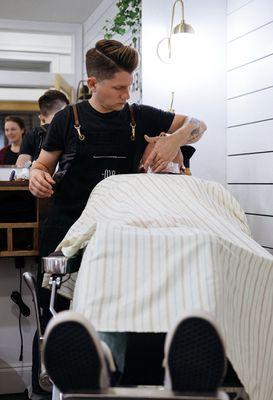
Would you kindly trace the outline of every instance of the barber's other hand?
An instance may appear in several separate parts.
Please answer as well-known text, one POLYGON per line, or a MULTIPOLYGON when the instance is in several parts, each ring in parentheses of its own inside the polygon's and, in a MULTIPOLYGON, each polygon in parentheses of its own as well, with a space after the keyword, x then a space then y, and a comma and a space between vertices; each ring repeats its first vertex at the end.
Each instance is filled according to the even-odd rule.
POLYGON ((50 174, 44 171, 38 169, 34 169, 30 171, 29 189, 31 193, 35 196, 39 198, 46 198, 51 197, 54 192, 52 187, 55 183, 50 174))
POLYGON ((180 149, 180 145, 179 141, 175 135, 167 135, 163 133, 158 136, 154 137, 149 137, 148 135, 144 135, 145 140, 149 143, 155 143, 155 147, 143 165, 146 171, 150 165, 153 172, 160 172, 164 170, 169 162, 173 161, 177 154, 179 149, 180 149))

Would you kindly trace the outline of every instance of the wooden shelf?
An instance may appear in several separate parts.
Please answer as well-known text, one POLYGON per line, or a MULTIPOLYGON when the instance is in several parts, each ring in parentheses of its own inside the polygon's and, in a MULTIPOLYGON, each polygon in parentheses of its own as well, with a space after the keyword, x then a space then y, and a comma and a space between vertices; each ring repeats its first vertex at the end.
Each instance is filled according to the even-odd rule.
POLYGON ((16 250, 12 251, 0 251, 0 257, 8 257, 29 256, 27 257, 33 256, 37 256, 38 254, 38 250, 16 250))
MULTIPOLYGON (((26 191, 26 195, 22 194, 21 195, 25 204, 29 204, 34 209, 31 211, 32 217, 25 218, 29 220, 24 221, 24 215, 19 215, 18 210, 20 211, 20 201, 18 201, 18 208, 16 210, 17 214, 12 215, 12 213, 9 209, 8 215, 2 215, 2 223, 0 219, 0 257, 32 256, 38 255, 39 239, 39 200, 35 198, 34 202, 30 196, 27 181, 0 181, 0 201, 4 199, 4 208, 8 198, 12 198, 12 191, 16 197, 16 192, 26 191), (17 215, 20 222, 13 220, 15 219, 14 215, 17 215)), ((25 213, 23 209, 21 213, 25 213)))
MULTIPOLYGON (((28 181, 24 180, 20 180, 22 181, 0 181, 0 191, 5 191, 12 190, 10 191, 17 190, 22 190, 26 191, 30 190, 28 188, 29 184, 28 181)), ((3 168, 2 166, 1 168, 3 168)))
POLYGON ((2 223, 0 221, 0 229, 3 228, 7 229, 10 228, 37 228, 39 227, 39 223, 37 222, 22 222, 2 223))

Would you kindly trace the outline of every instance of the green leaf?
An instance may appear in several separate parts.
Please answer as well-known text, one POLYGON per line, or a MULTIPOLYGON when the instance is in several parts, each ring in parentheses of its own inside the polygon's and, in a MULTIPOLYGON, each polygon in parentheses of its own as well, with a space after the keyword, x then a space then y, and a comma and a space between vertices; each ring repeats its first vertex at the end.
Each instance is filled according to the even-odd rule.
POLYGON ((104 24, 103 29, 104 34, 112 37, 116 34, 123 35, 126 33, 126 28, 131 30, 134 34, 139 28, 141 23, 140 18, 141 20, 141 0, 119 0, 116 4, 118 10, 112 22, 108 18, 105 22, 105 26, 104 24))
POLYGON ((104 33, 104 38, 108 40, 109 40, 114 36, 108 33, 106 33, 105 35, 104 33))

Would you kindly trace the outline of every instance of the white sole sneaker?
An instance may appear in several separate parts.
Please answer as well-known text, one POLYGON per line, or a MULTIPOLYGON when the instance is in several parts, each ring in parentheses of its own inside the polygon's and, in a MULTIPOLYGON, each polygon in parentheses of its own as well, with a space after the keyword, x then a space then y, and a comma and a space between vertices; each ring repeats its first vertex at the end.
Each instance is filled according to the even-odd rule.
POLYGON ((174 327, 167 335, 165 345, 165 387, 174 391, 187 392, 203 392, 212 393, 216 392, 224 377, 226 370, 226 359, 223 341, 215 324, 215 323, 209 315, 203 312, 194 312, 183 316, 174 327))
POLYGON ((55 317, 51 319, 46 329, 44 337, 42 357, 47 371, 51 380, 62 393, 74 393, 80 391, 105 389, 109 387, 110 383, 110 378, 104 352, 100 340, 96 331, 89 321, 80 314, 70 311, 59 312, 55 317))

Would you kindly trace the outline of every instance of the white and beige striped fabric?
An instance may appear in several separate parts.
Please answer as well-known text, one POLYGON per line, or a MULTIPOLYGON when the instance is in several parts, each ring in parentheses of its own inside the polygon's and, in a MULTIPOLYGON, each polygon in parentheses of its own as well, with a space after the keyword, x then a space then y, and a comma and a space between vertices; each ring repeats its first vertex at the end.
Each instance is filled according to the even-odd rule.
MULTIPOLYGON (((251 400, 269 400, 273 391, 273 293, 273 257, 251 238, 244 213, 237 201, 219 184, 181 175, 138 174, 113 176, 101 182, 92 192, 87 205, 78 221, 73 225, 60 245, 65 254, 72 255, 81 247, 87 245, 77 279, 73 301, 73 309, 85 315, 101 331, 167 332, 183 312, 192 309, 202 309, 211 313, 219 323, 225 339, 228 356, 250 396, 251 400)), ((64 295, 69 296, 70 287, 65 289, 64 295)))

